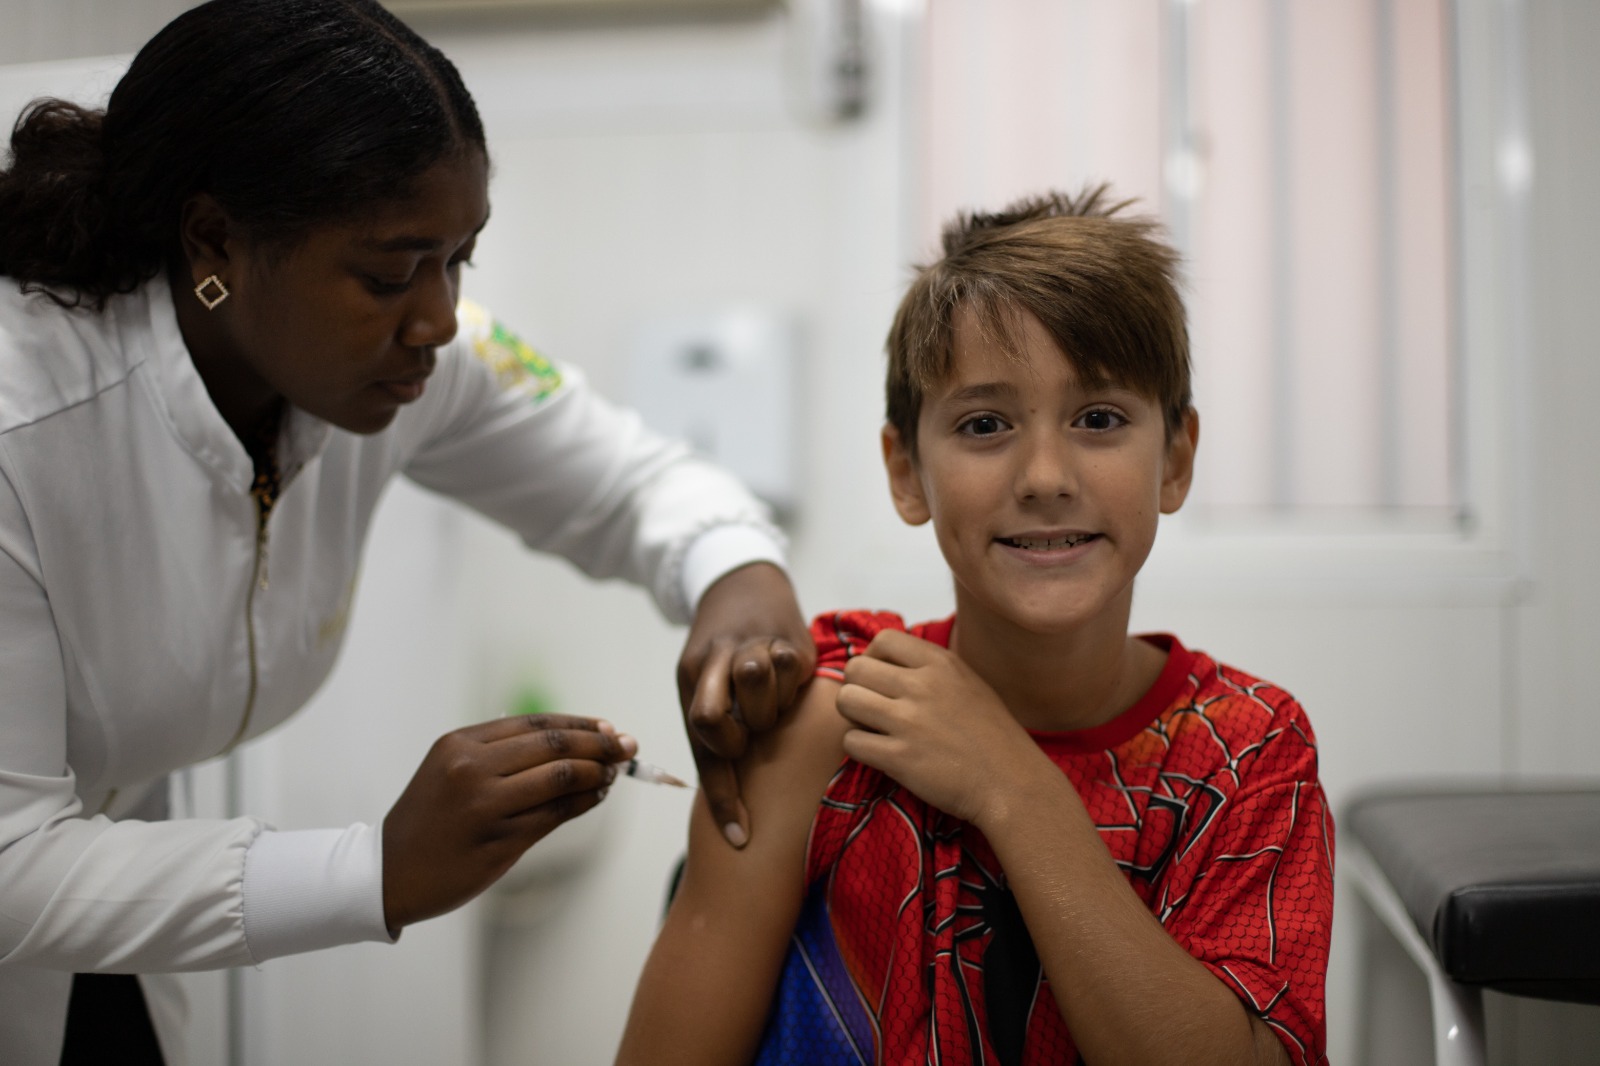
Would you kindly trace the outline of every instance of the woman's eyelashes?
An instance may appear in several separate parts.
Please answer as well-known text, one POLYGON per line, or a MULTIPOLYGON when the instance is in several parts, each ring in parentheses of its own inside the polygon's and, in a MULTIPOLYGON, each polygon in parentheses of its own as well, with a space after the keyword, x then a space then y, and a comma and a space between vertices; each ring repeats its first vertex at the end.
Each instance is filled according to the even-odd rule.
POLYGON ((363 275, 364 282, 369 290, 376 295, 397 295, 406 291, 410 286, 411 278, 397 281, 389 280, 372 275, 363 275))
MULTIPOLYGON (((379 274, 362 273, 362 281, 374 295, 386 296, 403 294, 415 283, 416 274, 415 270, 409 275, 403 278, 387 277, 379 274)), ((458 275, 461 267, 470 267, 474 265, 471 259, 463 257, 449 261, 446 266, 452 276, 458 275)))

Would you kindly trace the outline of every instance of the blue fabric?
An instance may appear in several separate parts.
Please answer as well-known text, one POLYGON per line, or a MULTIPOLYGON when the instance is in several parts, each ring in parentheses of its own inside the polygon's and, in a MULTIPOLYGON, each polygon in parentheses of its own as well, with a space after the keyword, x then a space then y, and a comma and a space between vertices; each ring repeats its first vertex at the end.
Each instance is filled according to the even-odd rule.
POLYGON ((840 953, 831 925, 824 881, 819 881, 809 892, 789 948, 770 1015, 754 1066, 872 1066, 875 1045, 872 1023, 840 953))

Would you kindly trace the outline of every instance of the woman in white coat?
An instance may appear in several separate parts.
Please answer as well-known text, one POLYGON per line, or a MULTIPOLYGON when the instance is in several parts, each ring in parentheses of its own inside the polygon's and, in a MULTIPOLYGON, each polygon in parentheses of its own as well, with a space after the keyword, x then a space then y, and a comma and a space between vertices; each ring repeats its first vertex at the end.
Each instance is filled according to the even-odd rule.
POLYGON ((749 728, 765 728, 808 674, 813 653, 765 511, 737 484, 594 395, 574 369, 545 360, 459 294, 459 272, 488 216, 486 144, 474 105, 451 63, 371 0, 214 0, 179 17, 141 51, 102 112, 40 100, 20 118, 0 181, 0 1061, 18 1066, 84 1061, 161 1062, 161 990, 127 976, 235 966, 362 940, 392 941, 406 925, 450 910, 482 891, 548 830, 598 803, 634 741, 591 719, 505 719, 455 731, 437 741, 380 825, 278 833, 257 820, 165 820, 166 775, 224 752, 279 723, 307 700, 331 670, 371 514, 394 474, 452 496, 593 573, 646 584, 669 619, 692 623, 677 679, 706 789, 735 847, 748 830, 730 766, 749 728))

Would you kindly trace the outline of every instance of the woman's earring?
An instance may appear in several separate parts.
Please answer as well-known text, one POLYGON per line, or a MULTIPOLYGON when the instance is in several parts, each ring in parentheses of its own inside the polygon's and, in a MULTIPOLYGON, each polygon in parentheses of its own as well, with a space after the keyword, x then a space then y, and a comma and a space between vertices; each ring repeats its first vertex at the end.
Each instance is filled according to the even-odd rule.
POLYGON ((195 294, 208 310, 213 310, 230 296, 230 291, 216 275, 212 273, 193 289, 195 294), (214 290, 213 295, 208 295, 208 290, 214 290))

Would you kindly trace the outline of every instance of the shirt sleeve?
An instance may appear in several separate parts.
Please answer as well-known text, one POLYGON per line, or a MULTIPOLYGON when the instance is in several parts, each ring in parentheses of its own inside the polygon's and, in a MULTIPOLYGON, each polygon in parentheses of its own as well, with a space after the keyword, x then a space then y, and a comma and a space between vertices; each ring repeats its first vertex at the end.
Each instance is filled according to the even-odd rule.
POLYGON ((83 809, 74 773, 67 763, 67 692, 62 645, 39 573, 29 525, 10 483, 0 471, 0 679, 0 721, 4 721, 5 743, 0 745, 0 962, 79 972, 145 972, 216 968, 252 963, 244 932, 242 883, 247 851, 263 827, 253 820, 164 822, 135 820, 119 821, 83 809))
POLYGON ((1326 1062, 1325 985, 1333 900, 1333 824, 1318 777, 1314 739, 1299 704, 1280 692, 1281 701, 1264 742, 1238 764, 1238 787, 1214 792, 1221 800, 1208 811, 1197 810, 1157 912, 1170 934, 1273 1029, 1296 1064, 1312 1066, 1326 1062))
POLYGON ((840 681, 844 681, 844 668, 849 659, 863 653, 877 633, 887 629, 905 631, 906 626, 902 617, 891 612, 842 611, 818 615, 811 624, 811 633, 818 655, 815 675, 840 681))
POLYGON ((769 520, 767 509, 728 473, 646 428, 637 414, 611 404, 594 392, 575 368, 546 359, 474 305, 462 303, 459 339, 440 354, 439 401, 405 473, 420 484, 451 496, 518 533, 530 547, 563 555, 591 577, 626 579, 648 587, 666 618, 688 622, 701 594, 721 575, 755 561, 783 562, 783 537, 769 520))

